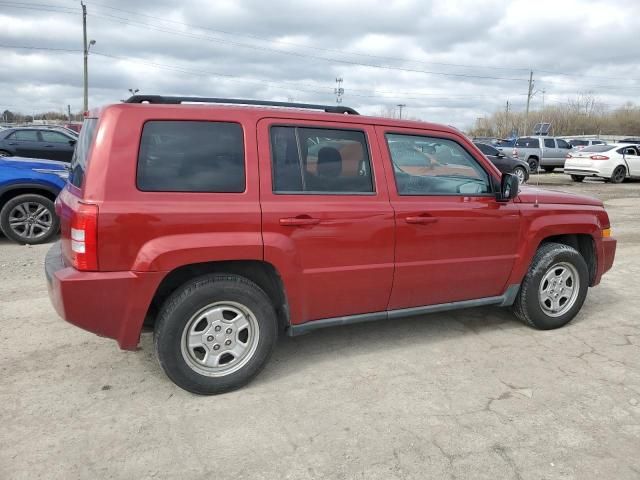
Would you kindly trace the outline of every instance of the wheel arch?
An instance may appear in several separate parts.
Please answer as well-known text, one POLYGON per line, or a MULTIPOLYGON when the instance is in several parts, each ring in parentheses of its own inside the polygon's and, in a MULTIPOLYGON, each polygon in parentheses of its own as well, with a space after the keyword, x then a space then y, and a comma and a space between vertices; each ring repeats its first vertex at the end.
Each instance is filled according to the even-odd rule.
POLYGON ((0 208, 8 201, 17 196, 25 194, 32 194, 41 195, 50 200, 53 201, 58 197, 59 190, 51 186, 35 183, 22 183, 18 184, 14 184, 2 187, 0 187, 0 208))
POLYGON ((597 270, 597 252, 595 240, 592 235, 584 233, 573 233, 569 234, 554 235, 543 238, 537 248, 546 243, 557 243, 566 245, 571 247, 578 251, 584 259, 587 265, 589 273, 589 285, 593 286, 595 281, 597 270))
POLYGON ((272 302, 277 315, 280 330, 284 331, 289 325, 289 309, 285 287, 281 275, 273 265, 267 262, 258 260, 226 260, 224 261, 217 261, 196 263, 179 266, 166 274, 158 286, 151 300, 144 323, 145 327, 153 327, 158 313, 163 303, 175 290, 188 281, 199 276, 210 274, 232 274, 244 277, 254 282, 265 292, 272 302))

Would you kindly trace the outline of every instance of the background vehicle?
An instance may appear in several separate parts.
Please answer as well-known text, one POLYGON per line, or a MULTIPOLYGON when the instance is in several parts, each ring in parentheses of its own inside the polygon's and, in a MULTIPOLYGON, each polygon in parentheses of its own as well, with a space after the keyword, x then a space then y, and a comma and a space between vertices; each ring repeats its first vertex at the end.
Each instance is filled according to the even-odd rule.
POLYGON ((65 185, 68 175, 67 164, 61 162, 46 160, 33 160, 20 158, 2 157, 0 161, 0 228, 6 237, 16 242, 26 244, 36 244, 48 241, 57 233, 59 226, 59 221, 54 209, 54 200, 65 185))
POLYGON ((36 127, 17 127, 7 129, 0 131, 0 157, 7 156, 14 156, 30 158, 47 159, 70 162, 78 137, 62 130, 55 130, 50 128, 36 127))
POLYGON ((625 144, 633 144, 640 145, 640 138, 626 138, 624 139, 619 141, 618 143, 625 144))
POLYGON ((460 131, 450 127, 421 122, 362 116, 348 107, 185 97, 135 96, 125 102, 93 111, 85 121, 70 169, 69 181, 55 202, 61 219, 61 239, 47 253, 45 268, 51 301, 59 314, 73 324, 117 341, 122 349, 136 349, 144 321, 153 328, 155 352, 164 371, 178 385, 194 393, 213 394, 239 388, 258 374, 270 355, 280 331, 294 336, 319 328, 481 305, 513 306, 516 316, 532 327, 546 330, 563 326, 579 312, 588 291, 612 265, 616 243, 610 236, 609 219, 600 200, 519 186, 514 174, 502 174, 460 131), (196 102, 222 105, 192 105, 196 102))
POLYGON ((488 159, 503 173, 513 173, 518 179, 520 184, 525 183, 529 178, 530 173, 528 164, 521 160, 516 159, 499 150, 493 146, 478 142, 473 142, 488 159))
POLYGON ((594 139, 567 139, 568 143, 575 149, 579 150, 586 147, 594 145, 599 145, 606 144, 606 142, 602 140, 594 139))
POLYGON ((581 182, 586 176, 603 178, 614 183, 620 183, 629 178, 640 178, 640 146, 632 144, 612 144, 610 145, 594 145, 572 153, 568 154, 565 166, 565 173, 569 174, 575 182, 581 182))
POLYGON ((531 172, 537 172, 539 166, 547 172, 551 172, 557 167, 563 167, 568 152, 573 147, 566 141, 559 138, 543 136, 519 137, 515 143, 515 149, 517 150, 519 159, 526 161, 530 168, 531 172))

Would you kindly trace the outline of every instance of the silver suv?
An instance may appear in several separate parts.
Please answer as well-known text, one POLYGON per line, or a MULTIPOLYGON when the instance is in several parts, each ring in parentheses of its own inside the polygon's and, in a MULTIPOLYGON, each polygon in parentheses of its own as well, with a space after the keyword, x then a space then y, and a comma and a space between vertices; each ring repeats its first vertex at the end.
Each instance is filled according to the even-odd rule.
POLYGON ((564 163, 568 152, 572 150, 572 145, 565 140, 560 138, 544 136, 531 136, 529 137, 520 137, 516 140, 514 148, 517 152, 519 159, 526 161, 529 165, 531 172, 537 172, 538 167, 542 167, 545 171, 550 172, 559 167, 564 167, 564 163))

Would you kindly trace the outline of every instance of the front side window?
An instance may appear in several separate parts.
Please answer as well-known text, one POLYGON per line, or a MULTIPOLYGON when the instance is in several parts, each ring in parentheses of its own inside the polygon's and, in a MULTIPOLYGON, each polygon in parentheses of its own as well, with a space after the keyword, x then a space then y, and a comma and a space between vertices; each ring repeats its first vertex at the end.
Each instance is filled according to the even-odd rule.
POLYGON ((68 143, 71 139, 64 135, 58 132, 50 131, 41 131, 41 136, 44 142, 53 143, 68 143))
POLYGON ((400 195, 477 195, 488 194, 492 192, 491 182, 488 175, 476 160, 459 144, 453 140, 432 137, 397 134, 387 134, 386 139, 393 166, 397 190, 400 195))
POLYGON ((38 134, 36 130, 18 130, 12 134, 9 138, 13 140, 24 141, 30 141, 35 142, 39 141, 38 134))
POLYGON ((365 134, 361 131, 285 126, 273 126, 270 132, 271 138, 273 191, 277 193, 324 193, 347 194, 370 193, 374 192, 371 164, 365 134))
POLYGON ((239 193, 245 191, 245 169, 243 133, 241 125, 234 123, 199 121, 147 121, 143 129, 138 159, 137 186, 141 191, 209 192, 214 193, 239 193))
POLYGON ((557 143, 557 147, 563 149, 570 149, 571 147, 571 145, 567 142, 566 141, 561 139, 557 139, 556 141, 557 143))
POLYGON ((547 148, 555 148, 555 143, 553 139, 544 139, 544 146, 547 148))

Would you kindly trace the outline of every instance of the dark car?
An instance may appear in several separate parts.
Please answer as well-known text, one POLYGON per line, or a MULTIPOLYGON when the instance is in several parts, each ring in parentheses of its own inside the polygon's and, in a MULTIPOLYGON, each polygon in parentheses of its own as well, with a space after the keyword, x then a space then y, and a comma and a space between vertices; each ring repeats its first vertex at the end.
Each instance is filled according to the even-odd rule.
POLYGON ((0 157, 5 157, 9 156, 55 160, 67 162, 71 161, 76 142, 77 142, 77 137, 62 130, 47 128, 21 127, 16 127, 0 131, 0 157))
POLYGON ((489 158, 494 165, 503 173, 512 173, 516 175, 521 185, 529 179, 530 170, 527 163, 509 156, 490 145, 478 142, 474 142, 474 145, 479 148, 482 153, 489 158))
POLYGON ((640 138, 626 138, 621 140, 617 143, 624 143, 635 144, 639 144, 640 146, 640 138))

